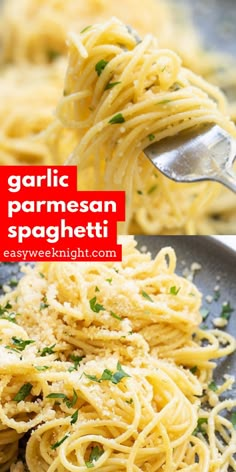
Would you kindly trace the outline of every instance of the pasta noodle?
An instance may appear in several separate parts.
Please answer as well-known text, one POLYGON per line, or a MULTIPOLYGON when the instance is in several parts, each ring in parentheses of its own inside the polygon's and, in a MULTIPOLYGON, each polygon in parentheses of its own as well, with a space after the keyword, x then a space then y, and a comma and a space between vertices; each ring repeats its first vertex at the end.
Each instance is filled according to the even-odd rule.
MULTIPOLYGON (((214 199, 219 189, 218 185, 200 184, 194 185, 183 185, 174 183, 159 174, 141 153, 150 144, 175 135, 184 130, 210 122, 218 124, 236 137, 235 125, 224 115, 226 106, 224 98, 220 91, 187 69, 182 68, 179 57, 169 50, 159 49, 157 40, 151 35, 146 35, 142 42, 137 42, 136 35, 129 31, 126 26, 115 18, 102 25, 97 25, 89 28, 79 36, 73 34, 69 35, 69 64, 65 82, 64 96, 57 109, 57 116, 65 128, 74 129, 77 134, 78 143, 68 162, 78 164, 81 173, 90 174, 90 187, 107 189, 120 188, 127 191, 127 208, 126 227, 123 232, 128 230, 133 218, 138 225, 140 233, 147 232, 151 234, 164 233, 174 230, 191 234, 199 217, 205 210, 205 206, 214 199), (206 198, 206 185, 208 189, 206 198), (196 201, 193 194, 197 195, 196 201)), ((57 145, 61 134, 52 127, 52 134, 57 145)))
POLYGON ((15 472, 24 470, 23 462, 17 459, 19 439, 25 435, 26 450, 25 457, 29 472, 85 472, 90 468, 104 472, 156 472, 167 471, 224 472, 236 469, 234 457, 236 433, 231 422, 223 413, 236 407, 236 400, 220 400, 219 396, 233 384, 229 377, 213 392, 209 387, 217 358, 233 353, 236 341, 227 333, 217 330, 202 330, 200 313, 201 295, 193 283, 175 274, 176 257, 173 248, 163 248, 153 260, 149 253, 140 253, 132 236, 122 237, 123 259, 121 263, 45 263, 25 268, 25 274, 14 291, 5 295, 1 300, 0 336, 1 340, 0 352, 2 361, 0 365, 0 470, 15 472))
MULTIPOLYGON (((234 88, 234 62, 232 58, 206 52, 202 48, 198 37, 191 24, 191 19, 179 8, 170 7, 168 2, 150 0, 140 3, 137 10, 135 0, 122 0, 118 2, 105 0, 69 0, 65 3, 61 0, 21 0, 10 0, 4 3, 1 19, 0 37, 2 45, 0 56, 0 62, 3 66, 0 82, 0 96, 2 105, 0 113, 1 128, 0 139, 0 164, 18 164, 63 164, 75 147, 82 134, 66 127, 53 127, 49 149, 41 137, 37 140, 37 134, 45 130, 53 121, 53 112, 60 97, 63 88, 62 84, 66 66, 66 39, 69 31, 76 33, 69 36, 75 40, 77 34, 88 25, 108 20, 115 15, 121 20, 137 29, 139 34, 154 33, 158 38, 158 51, 165 49, 166 59, 171 70, 169 77, 167 71, 159 72, 163 84, 167 84, 180 68, 176 55, 166 48, 178 52, 185 66, 215 82, 226 90, 234 88)), ((235 195, 217 184, 176 184, 159 175, 157 180, 150 165, 142 158, 138 158, 140 166, 133 175, 137 152, 136 148, 131 162, 125 159, 124 170, 120 169, 119 175, 130 196, 128 203, 128 219, 125 227, 119 229, 123 232, 155 234, 216 234, 220 233, 235 234, 235 195), (127 174, 122 178, 126 166, 127 174)), ((184 83, 194 87, 192 99, 204 102, 208 115, 197 109, 193 110, 190 95, 183 95, 187 88, 183 88, 182 100, 189 100, 189 113, 193 112, 192 120, 220 117, 213 108, 213 101, 208 101, 204 93, 196 96, 196 89, 205 90, 219 100, 220 94, 218 90, 203 83, 200 78, 181 67, 184 83)), ((111 165, 104 179, 106 152, 102 163, 96 162, 95 170, 91 165, 91 157, 87 162, 86 169, 79 169, 81 188, 103 187, 108 181, 120 189, 119 177, 114 175, 111 165)), ((226 124, 228 113, 235 119, 235 105, 231 102, 230 106, 221 96, 220 101, 220 108, 224 115, 220 122, 226 124)), ((141 80, 145 80, 145 71, 143 75, 136 78, 141 88, 135 87, 135 98, 142 92, 141 80)), ((94 29, 85 31, 78 44, 94 33, 94 29)), ((66 117, 60 112, 60 117, 65 125, 71 125, 70 116, 66 117)), ((149 46, 146 41, 147 50, 156 49, 149 36, 149 46)), ((123 33, 132 50, 132 39, 128 39, 128 33, 123 33)), ((110 90, 110 95, 118 93, 119 87, 110 90)), ((159 111, 168 114, 168 104, 159 111)), ((70 101, 73 97, 64 97, 61 103, 70 101)), ((140 152, 145 143, 140 141, 140 152)), ((75 47, 70 39, 71 50, 75 47)), ((147 71, 149 66, 147 61, 145 66, 147 71)), ((235 130, 230 126, 233 135, 235 130)))

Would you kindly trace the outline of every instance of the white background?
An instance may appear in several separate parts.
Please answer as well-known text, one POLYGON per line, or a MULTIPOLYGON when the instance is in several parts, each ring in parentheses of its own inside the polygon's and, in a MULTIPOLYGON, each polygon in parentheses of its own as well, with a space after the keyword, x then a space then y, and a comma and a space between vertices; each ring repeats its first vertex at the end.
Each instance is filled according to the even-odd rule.
POLYGON ((214 236, 214 238, 215 238, 227 245, 236 251, 236 236, 214 236))

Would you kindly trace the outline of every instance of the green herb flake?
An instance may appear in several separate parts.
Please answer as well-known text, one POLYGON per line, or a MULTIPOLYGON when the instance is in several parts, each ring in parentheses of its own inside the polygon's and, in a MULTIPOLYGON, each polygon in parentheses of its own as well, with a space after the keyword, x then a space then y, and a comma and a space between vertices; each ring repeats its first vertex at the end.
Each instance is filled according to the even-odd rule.
POLYGON ((71 401, 66 394, 62 393, 52 393, 46 396, 46 398, 51 399, 62 399, 64 403, 65 403, 68 408, 72 408, 76 403, 78 398, 77 394, 74 389, 73 392, 73 397, 71 401))
POLYGON ((68 432, 63 438, 51 446, 51 449, 54 450, 58 448, 66 439, 68 439, 70 435, 69 434, 68 432))
POLYGON ((149 134, 148 137, 149 141, 153 141, 155 139, 155 135, 153 134, 149 134))
POLYGON ((201 308, 200 310, 200 314, 201 314, 203 320, 205 320, 208 316, 210 312, 209 310, 205 308, 201 308))
POLYGON ((47 394, 46 398, 53 399, 63 399, 63 400, 67 399, 67 396, 65 394, 61 393, 52 393, 48 395, 47 394))
POLYGON ((8 283, 8 285, 12 288, 14 288, 18 285, 19 281, 15 280, 16 279, 11 279, 8 283))
POLYGON ((101 60, 95 65, 95 69, 97 73, 97 74, 99 77, 107 65, 108 63, 109 62, 103 59, 101 60))
POLYGON ((208 424, 208 418, 206 418, 202 417, 204 418, 199 418, 197 422, 197 426, 193 432, 193 435, 197 435, 198 433, 202 433, 204 436, 206 433, 206 432, 205 428, 202 427, 203 425, 208 424))
POLYGON ((128 400, 126 400, 126 403, 131 405, 132 403, 133 405, 133 399, 132 398, 128 400))
POLYGON ((41 357, 44 357, 51 354, 55 353, 55 351, 53 350, 56 345, 55 343, 54 345, 51 345, 53 346, 43 348, 40 354, 41 357))
POLYGON ((201 326, 202 331, 203 330, 205 330, 209 329, 208 325, 203 323, 201 326))
POLYGON ((214 293, 213 299, 214 301, 218 301, 220 297, 220 291, 219 290, 215 290, 214 293))
POLYGON ((179 287, 178 289, 176 286, 172 286, 171 288, 170 286, 170 291, 169 293, 176 296, 176 294, 177 296, 181 288, 179 287))
POLYGON ((117 114, 110 119, 108 123, 111 124, 120 124, 125 122, 125 119, 121 113, 119 113, 117 114))
POLYGON ((147 192, 148 195, 150 195, 155 192, 158 187, 156 184, 152 186, 151 186, 147 192))
POLYGON ((83 29, 80 31, 80 35, 81 34, 87 31, 91 28, 92 28, 92 25, 89 25, 87 26, 83 29))
POLYGON ((49 369, 49 366, 35 366, 35 369, 39 371, 44 371, 49 369))
POLYGON ((27 383, 23 385, 13 399, 13 401, 16 401, 18 403, 26 398, 30 393, 33 387, 33 385, 29 383, 27 383))
POLYGON ((94 466, 94 462, 97 462, 99 458, 103 455, 104 451, 104 450, 99 448, 98 446, 95 446, 92 450, 89 457, 89 461, 85 461, 86 467, 89 468, 93 468, 94 466))
POLYGON ((117 366, 117 372, 113 374, 112 379, 111 378, 112 383, 117 384, 124 378, 126 377, 130 377, 130 375, 125 372, 122 367, 120 363, 118 361, 117 366))
POLYGON ((77 410, 71 415, 71 419, 70 423, 71 425, 76 423, 78 419, 78 414, 79 410, 77 410))
POLYGON ((122 317, 119 316, 112 311, 111 310, 110 314, 112 317, 120 321, 122 320, 122 317))
POLYGON ((141 190, 137 190, 137 194, 139 195, 143 195, 143 192, 141 190))
POLYGON ((196 366, 192 366, 194 367, 190 368, 190 372, 195 375, 197 373, 198 367, 196 366))
POLYGON ((218 388, 214 380, 208 385, 208 389, 214 392, 217 392, 218 388))
POLYGON ((68 397, 63 401, 65 402, 67 407, 69 408, 73 408, 75 405, 78 399, 78 396, 75 390, 73 388, 73 395, 72 400, 69 400, 68 397))
POLYGON ((112 371, 108 370, 110 369, 105 369, 103 372, 103 373, 100 379, 100 383, 102 381, 109 380, 107 381, 112 381, 112 377, 113 375, 112 371))
POLYGON ((164 105, 170 103, 172 100, 167 99, 156 103, 156 105, 164 105))
POLYGON ((8 313, 8 310, 12 308, 12 306, 9 302, 8 300, 5 305, 5 306, 0 305, 0 317, 2 317, 7 311, 8 313))
POLYGON ((90 375, 84 372, 85 377, 92 381, 98 382, 99 384, 100 380, 99 378, 96 378, 98 377, 94 375, 90 375))
POLYGON ((103 311, 105 310, 104 306, 98 303, 97 302, 97 297, 93 297, 93 298, 89 300, 91 310, 96 313, 100 313, 98 312, 103 311))
POLYGON ((80 365, 80 363, 83 359, 86 356, 76 356, 72 354, 71 356, 70 354, 70 360, 72 360, 74 364, 74 365, 69 368, 68 371, 71 372, 75 370, 77 370, 80 365))
POLYGON ((108 279, 105 280, 110 284, 112 284, 112 278, 108 278, 108 279))
POLYGON ((125 372, 122 367, 120 363, 118 361, 117 366, 117 371, 114 373, 108 369, 105 369, 103 372, 101 377, 99 379, 98 377, 94 375, 90 375, 85 373, 84 374, 89 380, 94 381, 99 383, 103 381, 110 381, 114 384, 118 384, 122 379, 126 377, 130 377, 130 375, 125 372))
POLYGON ((235 430, 236 428, 236 411, 232 413, 231 418, 231 422, 235 430))
POLYGON ((150 296, 148 295, 149 294, 144 291, 141 292, 141 293, 143 297, 147 299, 149 301, 153 303, 154 302, 150 296))
POLYGON ((40 306, 39 311, 43 311, 41 310, 48 308, 49 306, 48 302, 47 304, 47 300, 46 296, 45 296, 40 304, 40 306))
POLYGON ((121 82, 119 81, 115 82, 110 82, 106 85, 105 90, 109 90, 116 86, 117 85, 121 84, 121 82))
POLYGON ((45 278, 45 275, 41 272, 39 272, 39 274, 41 278, 45 278))
POLYGON ((95 292, 100 292, 100 290, 96 285, 95 290, 95 292))
POLYGON ((222 304, 222 310, 220 316, 220 317, 224 319, 229 320, 230 318, 231 313, 235 310, 231 307, 230 302, 229 302, 222 304))
POLYGON ((33 340, 23 340, 20 338, 12 337, 12 342, 15 347, 18 351, 23 351, 26 347, 27 346, 36 342, 33 340))
POLYGON ((59 58, 61 55, 62 54, 58 51, 51 49, 50 48, 47 52, 47 56, 49 61, 52 62, 59 58))

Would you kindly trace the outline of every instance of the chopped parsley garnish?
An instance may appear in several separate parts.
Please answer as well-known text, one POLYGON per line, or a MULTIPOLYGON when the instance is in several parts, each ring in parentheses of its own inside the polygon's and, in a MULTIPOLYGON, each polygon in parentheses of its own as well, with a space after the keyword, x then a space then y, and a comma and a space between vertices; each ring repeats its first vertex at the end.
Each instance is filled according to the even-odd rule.
POLYGON ((65 394, 61 393, 52 393, 46 396, 46 398, 53 399, 63 399, 63 401, 69 409, 70 408, 74 408, 72 407, 76 404, 78 397, 78 396, 74 389, 73 392, 73 397, 71 401, 65 394))
POLYGON ((176 286, 172 286, 171 288, 170 286, 170 294, 175 295, 177 295, 179 293, 180 289, 180 286, 178 289, 176 286))
POLYGON ((78 419, 78 414, 79 410, 77 410, 71 415, 71 419, 70 423, 71 425, 76 423, 78 419))
POLYGON ((152 186, 151 186, 147 192, 148 195, 150 195, 155 192, 155 191, 158 187, 156 184, 152 186))
POLYGON ((49 307, 49 303, 48 305, 47 300, 46 296, 45 296, 40 304, 39 312, 40 311, 44 309, 49 307))
POLYGON ((65 394, 61 393, 52 393, 48 395, 47 394, 46 398, 53 399, 63 399, 63 400, 67 399, 67 396, 65 394))
POLYGON ((220 316, 220 317, 224 319, 229 320, 231 313, 235 310, 231 307, 230 302, 228 302, 222 305, 222 310, 220 316))
POLYGON ((107 65, 108 63, 109 62, 103 59, 101 60, 95 65, 95 69, 97 73, 97 74, 99 77, 107 65))
POLYGON ((52 62, 57 59, 57 58, 61 56, 61 53, 58 51, 51 49, 50 49, 47 51, 47 55, 50 62, 52 62))
POLYGON ((41 278, 45 278, 44 274, 41 272, 39 272, 39 274, 41 278))
POLYGON ((103 311, 105 310, 104 306, 98 303, 97 302, 97 298, 96 296, 94 297, 93 298, 89 300, 91 310, 95 312, 96 313, 100 313, 98 312, 103 311))
POLYGON ((233 412, 231 416, 231 422, 235 430, 236 428, 236 412, 233 412))
POLYGON ((122 367, 120 363, 118 361, 117 366, 117 372, 114 374, 113 375, 111 381, 115 384, 119 383, 122 379, 126 377, 130 377, 130 375, 125 372, 122 367))
POLYGON ((88 379, 99 383, 103 381, 110 381, 115 384, 118 384, 122 379, 126 377, 130 377, 130 375, 125 372, 122 367, 120 363, 118 361, 117 366, 117 371, 114 373, 108 369, 105 369, 103 372, 101 377, 99 379, 98 377, 94 375, 90 375, 85 373, 84 374, 88 379))
POLYGON ((112 120, 109 120, 109 124, 120 124, 125 122, 125 119, 121 113, 119 113, 117 114, 110 119, 112 120))
POLYGON ((89 25, 87 26, 83 29, 80 31, 80 35, 81 34, 87 31, 91 28, 92 28, 92 25, 89 25))
POLYGON ((14 279, 11 279, 8 283, 8 285, 12 288, 16 287, 18 284, 20 282, 14 279))
POLYGON ((97 446, 95 446, 92 450, 89 457, 89 461, 85 461, 87 468, 93 468, 94 466, 94 462, 97 462, 99 458, 103 455, 104 451, 105 450, 101 449, 97 446))
POLYGON ((143 293, 141 293, 143 297, 147 299, 148 301, 153 302, 152 298, 144 291, 141 292, 143 293))
POLYGON ((26 347, 26 346, 36 342, 33 340, 23 340, 20 338, 12 337, 12 342, 16 349, 16 350, 21 351, 23 351, 26 347))
POLYGON ((68 437, 69 439, 70 434, 68 432, 63 438, 51 446, 51 449, 54 450, 58 448, 68 437))
POLYGON ((84 374, 89 380, 94 381, 99 383, 99 382, 102 380, 96 377, 98 376, 94 375, 91 375, 84 372, 84 374))
POLYGON ((194 367, 190 368, 190 372, 195 375, 197 373, 198 367, 196 366, 192 366, 194 367))
POLYGON ((205 320, 208 316, 210 312, 209 310, 205 308, 201 308, 200 310, 200 314, 201 314, 203 320, 205 320))
POLYGON ((13 401, 16 401, 17 403, 25 399, 30 393, 33 387, 33 385, 29 383, 27 383, 23 385, 13 399, 13 401))
POLYGON ((143 192, 141 190, 137 190, 137 194, 142 195, 143 195, 143 192))
POLYGON ((209 329, 208 325, 206 324, 202 324, 201 327, 202 330, 206 330, 209 329))
POLYGON ((112 278, 108 278, 108 279, 105 280, 110 284, 112 283, 112 278))
POLYGON ((219 289, 217 290, 215 290, 214 293, 213 299, 214 301, 218 301, 220 297, 220 293, 219 289))
POLYGON ((112 317, 120 321, 122 320, 122 318, 116 314, 112 311, 111 310, 110 314, 112 317))
POLYGON ((72 400, 67 399, 69 398, 65 399, 66 406, 69 408, 73 408, 75 405, 78 399, 78 396, 75 390, 73 388, 73 395, 72 400))
POLYGON ((117 85, 122 83, 119 81, 116 82, 110 82, 106 85, 105 90, 107 90, 111 89, 117 85))
POLYGON ((40 371, 44 371, 50 368, 48 367, 50 366, 35 366, 36 370, 40 371))
POLYGON ((149 141, 153 141, 155 139, 155 135, 153 134, 149 134, 148 137, 149 141))
POLYGON ((55 351, 53 350, 56 345, 55 343, 54 345, 51 345, 53 346, 43 348, 40 354, 41 357, 44 357, 51 354, 55 353, 55 351))
POLYGON ((9 310, 13 307, 12 306, 8 300, 5 305, 5 306, 0 305, 0 318, 12 322, 16 323, 16 317, 18 314, 14 312, 10 312, 9 314, 9 310))
POLYGON ((214 392, 215 392, 219 389, 218 388, 214 380, 208 385, 208 389, 214 392))
POLYGON ((208 424, 208 418, 199 418, 197 422, 197 426, 193 432, 193 435, 197 435, 195 434, 202 433, 204 436, 206 433, 206 432, 205 428, 201 427, 205 424, 208 424))
POLYGON ((156 103, 156 105, 163 105, 167 104, 171 102, 171 100, 167 99, 156 103))
POLYGON ((71 372, 75 370, 77 370, 80 365, 80 363, 85 356, 76 356, 72 354, 71 356, 70 354, 70 360, 72 360, 74 364, 74 365, 69 368, 68 371, 71 372))
POLYGON ((128 404, 132 404, 133 403, 133 399, 132 398, 128 400, 126 400, 127 405, 128 404))
POLYGON ((99 292, 101 290, 96 286, 95 288, 95 292, 99 292))

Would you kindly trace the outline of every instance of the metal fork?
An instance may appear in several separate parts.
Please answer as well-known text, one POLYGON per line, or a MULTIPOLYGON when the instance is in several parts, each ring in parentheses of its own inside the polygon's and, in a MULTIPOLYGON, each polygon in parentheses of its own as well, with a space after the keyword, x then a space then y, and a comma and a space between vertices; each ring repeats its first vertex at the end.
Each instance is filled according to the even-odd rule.
POLYGON ((212 124, 199 128, 193 128, 186 132, 182 132, 178 135, 173 137, 169 137, 147 147, 144 151, 147 156, 158 170, 171 179, 177 182, 194 182, 208 180, 219 182, 236 193, 236 174, 233 170, 233 164, 236 157, 236 141, 225 131, 217 125, 212 124))

